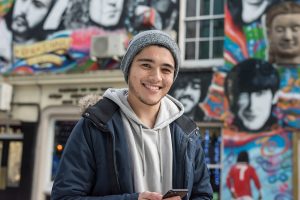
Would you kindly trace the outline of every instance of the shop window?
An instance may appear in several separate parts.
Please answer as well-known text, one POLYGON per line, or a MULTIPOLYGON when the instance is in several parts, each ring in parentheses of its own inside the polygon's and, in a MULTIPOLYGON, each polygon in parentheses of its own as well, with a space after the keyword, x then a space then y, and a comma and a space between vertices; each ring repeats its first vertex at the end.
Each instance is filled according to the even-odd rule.
POLYGON ((64 149, 68 138, 70 136, 71 132, 77 121, 73 120, 58 120, 54 122, 54 142, 52 160, 52 167, 51 180, 53 181, 57 172, 58 166, 64 149))
POLYGON ((0 190, 5 190, 8 188, 16 188, 20 186, 21 176, 22 155, 23 153, 23 134, 21 131, 21 125, 10 125, 6 124, 4 125, 0 125, 0 190))
POLYGON ((221 153, 222 143, 221 124, 203 123, 202 124, 198 123, 198 127, 199 126, 202 139, 202 147, 204 151, 205 155, 205 159, 209 170, 211 183, 213 190, 213 199, 216 200, 220 200, 221 198, 220 192, 221 186, 221 153))

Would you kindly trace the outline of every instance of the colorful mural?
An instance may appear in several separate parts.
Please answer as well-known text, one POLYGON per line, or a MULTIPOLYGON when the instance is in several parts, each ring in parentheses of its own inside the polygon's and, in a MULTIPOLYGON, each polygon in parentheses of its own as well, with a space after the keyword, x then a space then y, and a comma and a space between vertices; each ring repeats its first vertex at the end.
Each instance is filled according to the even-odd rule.
POLYGON ((273 131, 264 132, 258 135, 251 135, 245 132, 237 134, 235 130, 228 129, 224 131, 223 136, 224 147, 222 175, 222 199, 230 199, 234 197, 237 199, 248 196, 249 199, 266 199, 270 200, 285 199, 285 200, 292 199, 292 188, 293 190, 292 182, 293 178, 292 171, 292 133, 282 129, 278 129, 273 131), (243 152, 247 154, 243 156, 243 152))
POLYGON ((178 14, 179 4, 177 0, 156 1, 150 0, 139 1, 131 0, 63 0, 59 1, 49 0, 41 0, 37 1, 27 0, 8 0, 0 2, 0 74, 32 74, 49 72, 53 73, 70 72, 77 72, 102 69, 111 69, 118 68, 118 61, 109 58, 101 60, 101 62, 94 62, 90 57, 90 46, 92 37, 110 34, 124 34, 128 36, 124 44, 129 40, 131 36, 141 30, 154 28, 178 32, 175 28, 178 22, 178 14))
POLYGON ((292 162, 292 137, 300 128, 300 42, 300 1, 292 1, 262 0, 255 4, 247 0, 238 1, 228 0, 225 6, 225 16, 224 65, 217 68, 215 72, 206 98, 200 105, 207 116, 213 119, 223 121, 224 125, 222 141, 224 145, 223 154, 222 182, 221 193, 222 199, 240 199, 244 198, 253 199, 293 199, 293 190, 292 179, 293 175, 292 162), (242 189, 239 185, 245 185, 242 189))

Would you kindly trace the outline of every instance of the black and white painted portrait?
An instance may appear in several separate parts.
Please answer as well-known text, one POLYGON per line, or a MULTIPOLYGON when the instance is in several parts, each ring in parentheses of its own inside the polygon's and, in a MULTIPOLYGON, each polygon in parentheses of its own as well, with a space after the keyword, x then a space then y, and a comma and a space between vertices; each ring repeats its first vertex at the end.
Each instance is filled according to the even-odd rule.
POLYGON ((22 44, 34 41, 39 41, 45 39, 47 33, 44 29, 44 24, 50 12, 56 1, 54 0, 15 0, 13 7, 9 13, 5 17, 8 29, 11 31, 13 40, 16 43, 22 44))
POLYGON ((170 95, 177 99, 183 104, 184 108, 184 113, 189 117, 195 121, 204 121, 204 113, 198 104, 203 101, 206 96, 208 88, 211 82, 212 76, 212 71, 186 70, 182 70, 175 81, 173 86, 170 91, 170 95))
POLYGON ((236 25, 248 24, 253 22, 259 20, 268 8, 270 6, 275 3, 279 1, 280 0, 232 0, 228 0, 227 2, 228 8, 236 25))
POLYGON ((277 96, 276 94, 279 88, 280 81, 278 71, 268 62, 252 58, 243 61, 234 66, 225 79, 224 87, 226 96, 229 103, 230 110, 234 117, 233 125, 237 127, 240 131, 253 132, 263 131, 268 129, 278 121, 275 118, 272 113, 274 107, 277 102, 277 96))
POLYGON ((121 19, 121 16, 123 12, 123 9, 126 9, 125 0, 90 0, 89 9, 90 17, 92 21, 101 26, 107 27, 114 26, 118 25, 121 19))

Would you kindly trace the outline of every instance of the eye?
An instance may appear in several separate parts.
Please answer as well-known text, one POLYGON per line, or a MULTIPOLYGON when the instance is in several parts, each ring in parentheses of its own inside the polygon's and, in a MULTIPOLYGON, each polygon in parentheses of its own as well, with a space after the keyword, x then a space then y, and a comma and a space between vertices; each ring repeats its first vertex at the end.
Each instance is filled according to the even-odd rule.
POLYGON ((33 3, 36 8, 41 8, 45 7, 45 4, 38 0, 34 0, 33 3))
POLYGON ((275 27, 275 31, 280 33, 284 31, 284 27, 280 26, 276 26, 278 27, 275 27))
POLYGON ((148 63, 142 63, 141 66, 145 69, 150 69, 151 67, 152 66, 148 63))
POLYGON ((240 105, 244 105, 248 104, 249 98, 249 94, 248 93, 244 93, 244 92, 240 94, 238 98, 238 104, 240 105))
POLYGON ((193 83, 192 87, 194 88, 192 89, 201 89, 201 87, 200 83, 193 83))
POLYGON ((162 72, 166 74, 169 74, 173 72, 171 69, 167 68, 162 68, 162 72))
POLYGON ((293 26, 292 27, 292 31, 295 32, 299 32, 300 30, 300 25, 295 25, 293 26))

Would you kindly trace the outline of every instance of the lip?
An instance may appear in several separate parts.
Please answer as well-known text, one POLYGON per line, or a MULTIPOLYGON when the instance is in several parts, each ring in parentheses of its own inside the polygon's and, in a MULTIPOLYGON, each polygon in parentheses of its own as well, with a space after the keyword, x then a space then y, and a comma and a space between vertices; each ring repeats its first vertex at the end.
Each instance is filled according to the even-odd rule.
POLYGON ((105 11, 104 14, 115 14, 121 11, 120 9, 109 9, 105 11))
POLYGON ((144 82, 143 86, 147 89, 153 92, 156 92, 160 90, 162 88, 160 86, 149 84, 145 84, 144 82))
POLYGON ((25 19, 21 17, 17 17, 14 19, 14 23, 15 23, 19 26, 25 26, 27 24, 25 19))
POLYGON ((252 121, 257 117, 255 115, 251 114, 244 114, 245 119, 247 119, 248 121, 252 121))

